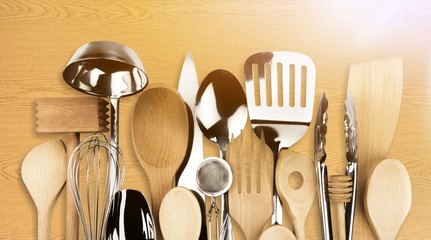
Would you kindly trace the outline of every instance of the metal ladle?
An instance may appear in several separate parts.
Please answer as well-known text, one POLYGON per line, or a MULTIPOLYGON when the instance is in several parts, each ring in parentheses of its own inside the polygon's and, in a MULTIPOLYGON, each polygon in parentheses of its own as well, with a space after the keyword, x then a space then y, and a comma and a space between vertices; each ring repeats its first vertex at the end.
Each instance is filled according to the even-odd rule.
MULTIPOLYGON (((138 93, 144 89, 148 82, 148 78, 144 72, 144 68, 137 54, 131 49, 119 43, 108 41, 95 41, 83 45, 76 50, 63 72, 63 77, 67 84, 75 89, 84 93, 101 97, 109 97, 111 104, 111 142, 113 154, 112 155, 111 164, 117 162, 118 156, 116 152, 116 148, 119 144, 119 101, 120 97, 127 96, 138 93)), ((113 187, 115 183, 112 183, 110 189, 111 197, 115 193, 113 187)))
MULTIPOLYGON (((226 160, 226 148, 228 143, 239 135, 245 126, 248 117, 247 102, 245 94, 240 84, 234 75, 227 71, 219 69, 208 74, 201 84, 197 93, 195 111, 198 124, 204 136, 219 145, 221 158, 226 160)), ((232 224, 229 213, 228 202, 228 197, 226 193, 222 195, 223 202, 222 215, 223 223, 221 233, 221 240, 233 239, 232 224)))

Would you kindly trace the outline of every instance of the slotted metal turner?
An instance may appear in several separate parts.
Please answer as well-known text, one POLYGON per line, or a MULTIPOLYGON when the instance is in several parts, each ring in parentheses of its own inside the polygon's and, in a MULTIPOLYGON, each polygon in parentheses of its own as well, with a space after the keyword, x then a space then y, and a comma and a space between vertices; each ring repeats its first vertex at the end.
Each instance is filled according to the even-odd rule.
MULTIPOLYGON (((275 165, 276 165, 280 150, 288 148, 302 138, 307 131, 312 120, 315 90, 316 74, 314 63, 309 57, 303 54, 294 52, 277 51, 275 52, 262 52, 254 54, 247 59, 244 66, 247 101, 251 123, 255 132, 259 135, 262 129, 264 133, 266 142, 273 152, 275 165)), ((274 183, 273 187, 274 209, 271 224, 282 224, 282 212, 281 205, 274 183)))

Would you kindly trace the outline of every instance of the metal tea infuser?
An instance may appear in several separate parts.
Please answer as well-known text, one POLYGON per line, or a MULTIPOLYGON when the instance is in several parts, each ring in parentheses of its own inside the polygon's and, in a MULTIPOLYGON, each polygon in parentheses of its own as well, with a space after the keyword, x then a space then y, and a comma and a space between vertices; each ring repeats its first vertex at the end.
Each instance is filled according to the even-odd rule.
MULTIPOLYGON (((197 188, 205 195, 211 197, 211 205, 208 211, 207 216, 209 224, 208 225, 208 233, 209 239, 212 239, 211 222, 212 215, 214 210, 216 218, 216 239, 219 240, 220 238, 219 216, 220 210, 216 203, 216 197, 220 196, 227 192, 230 187, 231 187, 233 178, 232 171, 228 163, 224 160, 220 158, 214 157, 210 157, 203 160, 201 164, 198 167, 196 175, 197 188)), ((226 205, 223 207, 227 207, 226 205)))

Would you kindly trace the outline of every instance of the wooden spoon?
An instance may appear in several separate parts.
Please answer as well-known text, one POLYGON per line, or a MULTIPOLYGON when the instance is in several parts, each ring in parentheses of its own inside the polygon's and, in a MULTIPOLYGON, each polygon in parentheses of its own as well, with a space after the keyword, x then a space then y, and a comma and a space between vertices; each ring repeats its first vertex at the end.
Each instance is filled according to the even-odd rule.
POLYGON ((296 238, 295 236, 289 229, 282 225, 277 224, 271 226, 260 235, 259 240, 274 240, 278 239, 289 240, 296 240, 296 238))
POLYGON ((189 189, 182 187, 175 187, 167 193, 160 206, 159 219, 161 231, 165 240, 185 239, 194 240, 198 240, 201 232, 202 218, 201 207, 195 195, 189 189))
MULTIPOLYGON (((348 85, 348 90, 354 97, 359 135, 358 140, 358 145, 360 149, 358 158, 360 171, 359 169, 357 188, 357 196, 363 196, 367 180, 370 175, 373 168, 381 161, 386 158, 387 153, 390 147, 396 128, 398 120, 402 96, 403 80, 403 73, 402 60, 398 58, 355 64, 350 66, 348 85)), ((356 204, 355 219, 355 232, 360 233, 362 237, 372 235, 372 231, 368 225, 364 213, 363 205, 360 201, 356 204)))
POLYGON ((55 140, 43 143, 33 148, 26 156, 21 167, 21 172, 22 178, 37 208, 38 214, 38 240, 46 240, 50 239, 50 226, 52 209, 62 190, 66 183, 67 171, 67 167, 66 150, 64 144, 61 140, 55 140))
MULTIPOLYGON (((189 128, 187 111, 186 106, 181 97, 175 90, 165 87, 159 86, 157 87, 149 87, 142 93, 137 102, 135 108, 132 123, 132 134, 134 149, 142 166, 147 173, 150 184, 153 214, 158 227, 158 217, 160 205, 167 192, 175 186, 175 175, 182 163, 185 157, 188 145, 189 128)), ((160 229, 158 228, 158 237, 160 235, 160 229)))
POLYGON ((380 239, 395 239, 403 222, 407 216, 411 206, 411 201, 412 195, 411 188, 411 184, 408 172, 404 165, 398 159, 386 159, 379 164, 374 170, 369 180, 364 200, 366 214, 376 236, 380 239))
POLYGON ((275 179, 277 190, 283 205, 286 209, 292 221, 294 233, 297 239, 301 240, 305 240, 305 221, 316 196, 316 176, 314 164, 310 159, 303 155, 289 150, 281 151, 281 153, 276 168, 276 172, 275 179))

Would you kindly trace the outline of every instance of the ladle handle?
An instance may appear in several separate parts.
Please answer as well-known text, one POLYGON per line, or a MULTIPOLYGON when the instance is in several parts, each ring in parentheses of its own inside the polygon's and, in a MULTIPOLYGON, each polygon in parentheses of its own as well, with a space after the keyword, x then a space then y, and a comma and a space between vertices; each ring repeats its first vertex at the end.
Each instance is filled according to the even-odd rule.
MULTIPOLYGON (((79 219, 77 209, 76 209, 72 191, 70 189, 70 184, 69 179, 66 183, 65 192, 66 190, 66 240, 79 240, 79 219)), ((74 150, 79 143, 79 133, 69 133, 65 142, 67 151, 67 160, 70 159, 74 150)))
POLYGON ((119 98, 110 98, 111 106, 111 130, 110 128, 111 134, 111 146, 110 165, 109 169, 110 173, 109 186, 109 191, 111 198, 118 190, 118 177, 113 177, 119 175, 118 168, 116 167, 118 164, 118 157, 119 135, 119 98))

